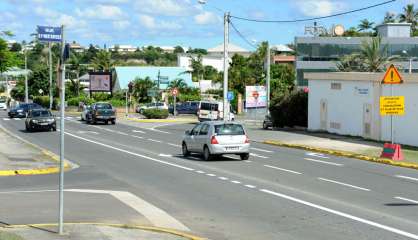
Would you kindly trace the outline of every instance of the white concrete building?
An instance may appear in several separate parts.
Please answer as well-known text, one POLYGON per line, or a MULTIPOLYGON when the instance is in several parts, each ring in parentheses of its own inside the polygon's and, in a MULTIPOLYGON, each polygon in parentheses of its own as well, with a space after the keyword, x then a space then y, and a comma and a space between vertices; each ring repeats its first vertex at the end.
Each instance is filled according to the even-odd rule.
POLYGON ((138 48, 136 46, 128 45, 113 45, 108 49, 111 51, 117 51, 122 53, 127 52, 135 52, 138 48))
MULTIPOLYGON (((308 79, 309 93, 308 120, 308 129, 314 131, 321 130, 344 135, 359 136, 369 139, 384 141, 390 141, 391 137, 390 126, 390 116, 380 116, 380 96, 390 96, 390 86, 381 84, 384 73, 340 73, 305 73, 305 77, 308 79)), ((405 96, 405 115, 401 116, 394 116, 394 142, 414 146, 418 146, 418 129, 417 125, 418 117, 418 74, 403 74, 403 84, 393 86, 393 96, 405 96)))
MULTIPOLYGON (((206 55, 202 55, 202 64, 205 66, 210 66, 214 67, 217 71, 223 71, 223 56, 220 55, 216 56, 206 55)), ((192 61, 192 57, 196 59, 199 56, 195 54, 178 54, 177 57, 177 66, 179 67, 183 67, 190 71, 192 70, 191 65, 192 61)))
MULTIPOLYGON (((234 44, 230 43, 229 42, 228 48, 228 52, 230 56, 237 54, 245 56, 249 56, 251 53, 252 52, 248 50, 234 44)), ((223 43, 219 45, 212 48, 207 49, 208 55, 223 55, 224 51, 224 45, 223 43)))

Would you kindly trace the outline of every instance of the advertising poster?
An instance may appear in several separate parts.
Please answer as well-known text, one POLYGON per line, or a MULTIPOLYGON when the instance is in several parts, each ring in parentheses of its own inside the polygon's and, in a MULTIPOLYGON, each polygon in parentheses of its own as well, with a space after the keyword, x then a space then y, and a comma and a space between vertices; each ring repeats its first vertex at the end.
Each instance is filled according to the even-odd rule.
POLYGON ((267 106, 267 100, 266 87, 264 86, 246 86, 246 99, 245 97, 246 103, 246 108, 262 108, 267 106))
POLYGON ((104 72, 97 73, 91 72, 90 74, 89 72, 90 78, 90 91, 95 92, 110 92, 112 91, 111 84, 111 77, 110 73, 102 73, 104 72))

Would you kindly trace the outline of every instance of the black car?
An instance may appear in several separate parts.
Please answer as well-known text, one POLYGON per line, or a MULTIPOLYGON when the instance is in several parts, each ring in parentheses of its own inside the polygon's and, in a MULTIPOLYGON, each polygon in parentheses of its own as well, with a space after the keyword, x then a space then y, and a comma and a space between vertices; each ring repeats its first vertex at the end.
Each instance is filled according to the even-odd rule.
POLYGON ((29 111, 29 112, 25 122, 26 130, 30 132, 36 130, 51 130, 56 131, 56 120, 49 110, 45 109, 36 109, 29 111))
POLYGON ((267 129, 271 127, 273 127, 273 125, 272 120, 270 115, 266 115, 264 120, 263 123, 263 129, 267 129))
MULTIPOLYGON (((199 102, 195 101, 190 101, 192 102, 185 102, 176 104, 176 114, 197 114, 198 109, 199 105, 199 102)), ((171 105, 169 107, 169 113, 174 114, 174 107, 175 106, 171 105)))
POLYGON ((95 103, 91 105, 91 109, 87 112, 86 117, 86 121, 88 124, 92 123, 94 124, 98 122, 103 122, 107 125, 110 121, 113 124, 117 123, 116 122, 116 112, 115 110, 110 103, 100 102, 99 103, 95 103))
POLYGON ((43 107, 35 103, 22 103, 17 106, 9 110, 8 115, 11 118, 25 118, 29 111, 35 109, 43 109, 43 107))

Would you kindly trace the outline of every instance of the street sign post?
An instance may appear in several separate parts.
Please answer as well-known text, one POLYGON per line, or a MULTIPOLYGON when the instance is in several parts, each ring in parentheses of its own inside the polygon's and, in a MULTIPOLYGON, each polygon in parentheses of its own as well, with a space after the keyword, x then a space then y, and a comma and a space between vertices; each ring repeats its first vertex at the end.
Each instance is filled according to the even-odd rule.
POLYGON ((230 101, 234 100, 234 93, 235 92, 229 91, 227 95, 228 101, 230 101))
POLYGON ((171 91, 171 93, 173 96, 173 100, 174 104, 173 109, 173 115, 175 118, 176 114, 176 100, 178 93, 179 93, 177 88, 173 88, 171 91))
POLYGON ((150 97, 156 97, 158 94, 158 90, 156 89, 151 89, 147 90, 147 96, 150 97))

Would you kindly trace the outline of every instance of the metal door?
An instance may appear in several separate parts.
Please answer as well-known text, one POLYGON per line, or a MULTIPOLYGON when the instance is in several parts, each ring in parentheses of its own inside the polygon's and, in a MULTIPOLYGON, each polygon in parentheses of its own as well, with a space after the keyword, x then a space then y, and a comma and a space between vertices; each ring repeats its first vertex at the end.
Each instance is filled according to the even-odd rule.
POLYGON ((363 137, 366 138, 370 138, 371 136, 372 117, 372 105, 367 103, 366 102, 363 106, 363 137))
POLYGON ((327 115, 328 115, 327 110, 327 100, 325 99, 321 99, 320 104, 320 129, 326 131, 327 129, 327 120, 328 122, 327 115))

